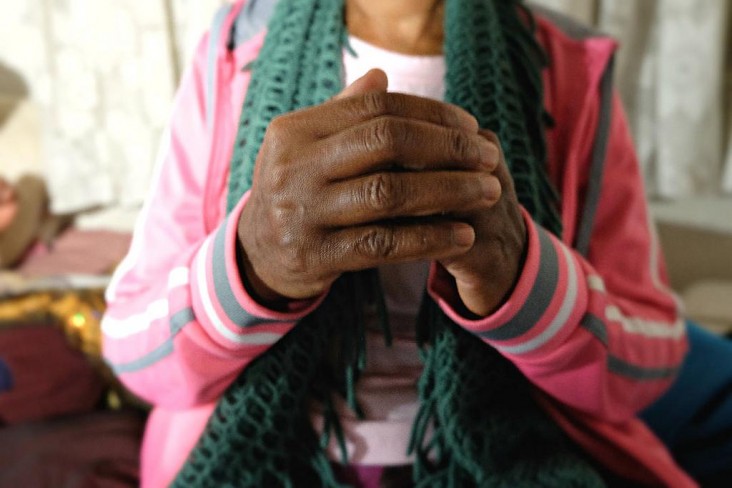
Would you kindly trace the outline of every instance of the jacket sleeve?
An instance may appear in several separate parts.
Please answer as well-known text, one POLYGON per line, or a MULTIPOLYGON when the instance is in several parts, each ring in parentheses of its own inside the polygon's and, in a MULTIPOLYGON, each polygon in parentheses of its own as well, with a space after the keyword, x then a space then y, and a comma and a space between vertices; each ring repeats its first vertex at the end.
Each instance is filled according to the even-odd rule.
POLYGON ((207 232, 203 221, 204 205, 219 205, 219 195, 206 195, 206 182, 209 175, 211 137, 206 128, 204 100, 204 83, 207 42, 205 36, 199 47, 193 64, 184 77, 175 99, 171 121, 163 137, 153 184, 136 226, 130 251, 118 268, 107 291, 108 308, 102 322, 104 354, 106 360, 127 387, 146 401, 170 408, 184 408, 216 399, 244 367, 290 330, 296 321, 318 305, 314 302, 293 302, 286 312, 277 312, 258 305, 248 294, 239 277, 236 255, 237 223, 246 198, 211 232, 207 232))
MULTIPOLYGON (((664 264, 649 217, 640 171, 621 104, 615 95, 604 174, 587 259, 558 238, 535 223, 523 212, 528 231, 528 253, 521 276, 509 299, 497 312, 481 320, 467 320, 457 313, 459 300, 452 281, 443 269, 433 265, 429 285, 430 292, 450 317, 494 347, 510 360, 539 388, 562 403, 594 416, 612 421, 621 421, 634 415, 662 394, 677 374, 687 349, 685 328, 675 296, 667 289, 664 264)), ((577 224, 564 221, 565 227, 577 224)))

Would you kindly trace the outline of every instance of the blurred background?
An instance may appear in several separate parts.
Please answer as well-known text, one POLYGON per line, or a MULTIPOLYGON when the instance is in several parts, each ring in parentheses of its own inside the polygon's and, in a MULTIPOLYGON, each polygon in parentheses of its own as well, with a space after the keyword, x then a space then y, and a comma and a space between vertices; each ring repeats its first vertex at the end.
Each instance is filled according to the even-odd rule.
MULTIPOLYGON (((158 141, 165 126, 177 84, 200 39, 223 0, 0 0, 0 177, 23 188, 24 221, 0 234, 0 247, 23 233, 33 244, 10 262, 0 255, 0 427, 72 413, 135 404, 115 382, 99 359, 99 318, 104 308, 102 292, 111 272, 125 252, 136 217, 150 182, 158 141), (35 364, 39 355, 48 360, 24 377, 34 385, 31 393, 19 393, 20 379, 9 374, 13 364, 35 364), (27 408, 42 397, 47 408, 27 408)), ((688 315, 722 335, 732 332, 732 3, 728 0, 535 0, 614 36, 621 44, 616 67, 616 84, 625 103, 646 180, 648 194, 669 268, 672 287, 684 298, 688 315)), ((81 447, 68 456, 98 452, 101 437, 120 447, 100 476, 122 481, 119 486, 134 486, 141 418, 137 415, 82 421, 94 449, 85 451, 79 429, 60 424, 46 439, 57 444, 61 438, 81 447)), ((32 486, 12 476, 18 450, 4 436, 20 434, 0 428, 0 486, 32 486)))

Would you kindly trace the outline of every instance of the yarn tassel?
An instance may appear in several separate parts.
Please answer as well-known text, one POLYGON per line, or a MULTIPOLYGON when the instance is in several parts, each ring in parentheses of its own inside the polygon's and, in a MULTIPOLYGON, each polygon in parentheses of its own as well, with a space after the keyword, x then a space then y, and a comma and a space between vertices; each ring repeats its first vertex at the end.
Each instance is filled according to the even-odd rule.
MULTIPOLYGON (((261 487, 322 486, 340 488, 324 450, 334 434, 347 463, 346 443, 332 395, 340 394, 357 414, 361 414, 354 388, 366 364, 365 333, 366 309, 376 312, 388 345, 391 341, 387 312, 376 270, 345 275, 337 280, 321 306, 243 371, 222 397, 204 433, 175 482, 176 487, 228 486, 261 487), (312 399, 322 405, 324 428, 320 440, 309 422, 312 399)), ((416 333, 425 370, 418 384, 420 406, 408 445, 415 456, 413 475, 417 487, 509 486, 594 487, 603 484, 581 456, 576 455, 557 426, 541 412, 530 396, 526 379, 497 352, 449 320, 430 297, 424 296, 416 333)), ((446 98, 477 116, 480 126, 498 133, 521 202, 539 224, 556 233, 561 233, 555 195, 545 173, 540 49, 518 10, 519 0, 445 0, 445 54, 447 63, 446 98)), ((256 158, 267 127, 274 117, 295 109, 321 103, 338 93, 342 83, 342 51, 345 34, 343 0, 279 0, 260 54, 254 65, 232 158, 227 204, 230 211, 251 186, 256 158)))

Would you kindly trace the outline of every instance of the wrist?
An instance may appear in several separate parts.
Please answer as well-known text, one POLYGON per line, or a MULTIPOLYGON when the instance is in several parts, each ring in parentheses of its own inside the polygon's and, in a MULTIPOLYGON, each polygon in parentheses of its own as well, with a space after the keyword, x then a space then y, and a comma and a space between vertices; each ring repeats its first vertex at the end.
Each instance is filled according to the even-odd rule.
POLYGON ((240 239, 237 242, 236 257, 237 265, 241 282, 248 294, 259 304, 272 310, 283 311, 287 309, 287 305, 290 299, 282 295, 267 285, 257 274, 248 258, 245 250, 240 239))

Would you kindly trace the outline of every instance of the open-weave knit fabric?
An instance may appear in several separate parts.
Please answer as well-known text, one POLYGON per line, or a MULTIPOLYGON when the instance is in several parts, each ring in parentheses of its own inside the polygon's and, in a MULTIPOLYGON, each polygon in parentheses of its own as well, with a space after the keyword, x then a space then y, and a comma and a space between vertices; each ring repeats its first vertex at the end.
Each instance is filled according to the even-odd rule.
MULTIPOLYGON (((385 322, 384 304, 375 271, 344 274, 333 286, 323 304, 269 350, 247 367, 223 395, 203 434, 173 485, 180 487, 339 487, 323 448, 331 433, 343 442, 332 400, 334 394, 343 395, 357 412, 353 386, 365 364, 364 308, 375 307, 385 322), (311 402, 319 402, 325 414, 325 434, 319 439, 310 422, 311 402)), ((420 408, 414 424, 410 448, 415 455, 413 477, 416 487, 603 487, 602 479, 560 430, 534 402, 528 382, 514 366, 486 344, 449 320, 429 297, 425 296, 416 326, 425 367, 419 382, 420 408)), ((497 132, 516 185, 518 197, 537 222, 560 234, 555 198, 544 171, 543 109, 540 70, 544 58, 531 33, 530 17, 517 0, 446 0, 445 20, 446 98, 475 115, 481 126, 497 132)), ((255 161, 268 123, 279 114, 325 102, 342 88, 342 48, 345 35, 343 0, 280 0, 254 70, 243 109, 231 169, 228 204, 230 210, 251 185, 255 161)))

